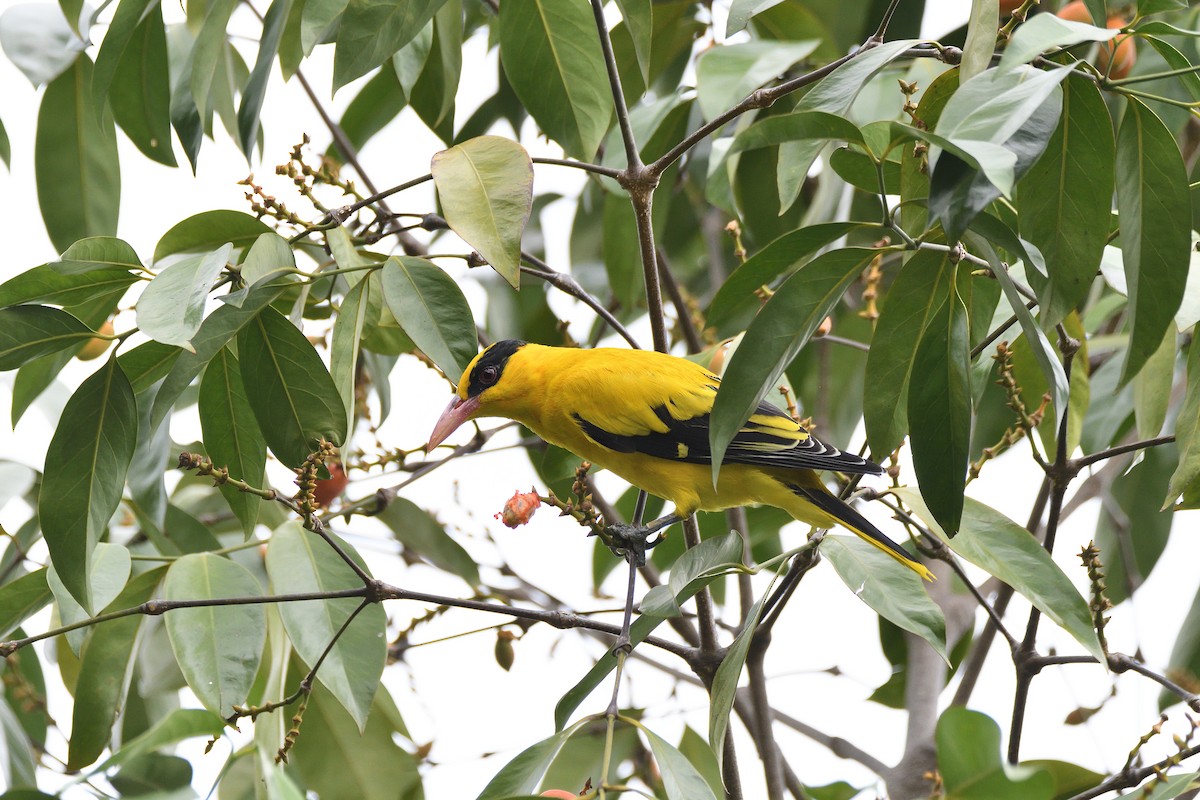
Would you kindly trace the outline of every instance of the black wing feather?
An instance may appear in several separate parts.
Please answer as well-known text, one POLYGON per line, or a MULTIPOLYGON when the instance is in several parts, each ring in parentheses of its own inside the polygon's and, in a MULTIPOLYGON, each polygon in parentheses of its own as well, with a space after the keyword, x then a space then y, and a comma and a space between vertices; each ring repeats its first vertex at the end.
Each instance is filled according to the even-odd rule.
MULTIPOLYGON (((757 425, 751 420, 737 433, 725 453, 722 464, 738 463, 777 468, 828 470, 854 474, 880 474, 883 470, 879 465, 831 446, 811 435, 796 441, 783 438, 769 428, 757 425)), ((618 452, 639 453, 658 458, 689 463, 712 464, 709 442, 710 415, 706 414, 682 420, 673 418, 665 406, 659 406, 653 411, 668 429, 664 432, 654 432, 638 435, 615 434, 576 414, 575 419, 585 434, 601 445, 618 452)), ((791 417, 765 400, 757 408, 754 416, 791 417)))

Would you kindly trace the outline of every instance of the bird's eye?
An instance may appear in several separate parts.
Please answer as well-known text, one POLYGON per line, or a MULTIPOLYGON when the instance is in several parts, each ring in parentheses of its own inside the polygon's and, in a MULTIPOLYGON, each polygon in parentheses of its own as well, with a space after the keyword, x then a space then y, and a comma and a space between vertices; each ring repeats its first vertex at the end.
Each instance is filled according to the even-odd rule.
POLYGON ((486 366, 481 370, 480 379, 483 384, 489 386, 495 384, 499 376, 499 370, 494 366, 486 366))

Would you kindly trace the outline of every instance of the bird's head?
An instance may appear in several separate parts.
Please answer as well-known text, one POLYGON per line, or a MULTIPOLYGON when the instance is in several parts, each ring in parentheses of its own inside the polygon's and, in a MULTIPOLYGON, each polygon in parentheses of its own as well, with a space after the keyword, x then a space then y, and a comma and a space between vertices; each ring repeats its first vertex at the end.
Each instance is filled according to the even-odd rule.
POLYGON ((456 393, 437 421, 426 446, 426 452, 430 451, 464 423, 479 416, 509 416, 507 405, 515 393, 520 393, 519 381, 504 381, 505 370, 512 356, 526 346, 525 342, 517 340, 504 340, 495 343, 483 350, 466 368, 458 384, 456 393))

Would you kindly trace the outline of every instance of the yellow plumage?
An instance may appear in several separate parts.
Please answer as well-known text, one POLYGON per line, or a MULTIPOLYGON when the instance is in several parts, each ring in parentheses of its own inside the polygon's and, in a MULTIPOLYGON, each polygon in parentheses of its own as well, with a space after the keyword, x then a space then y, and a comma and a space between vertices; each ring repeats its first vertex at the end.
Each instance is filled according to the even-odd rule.
POLYGON ((517 420, 546 441, 607 469, 640 488, 674 503, 678 514, 760 504, 779 507, 798 520, 821 528, 843 525, 928 580, 932 574, 847 505, 827 491, 816 470, 826 469, 855 473, 879 473, 879 466, 821 443, 787 415, 763 403, 730 444, 714 489, 708 445, 708 421, 720 379, 695 362, 655 352, 604 348, 587 350, 544 346, 507 340, 485 349, 465 370, 455 398, 434 429, 430 445, 436 444, 466 420, 481 416, 499 416, 517 420))

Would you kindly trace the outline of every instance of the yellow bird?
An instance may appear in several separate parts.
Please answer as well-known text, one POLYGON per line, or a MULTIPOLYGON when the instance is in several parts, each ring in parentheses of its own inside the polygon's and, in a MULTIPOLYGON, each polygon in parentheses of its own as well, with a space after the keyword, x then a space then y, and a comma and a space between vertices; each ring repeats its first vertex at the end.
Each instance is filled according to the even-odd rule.
POLYGON ((664 518, 666 525, 699 510, 711 511, 747 505, 767 505, 781 508, 798 520, 824 529, 840 524, 929 581, 933 574, 851 507, 828 491, 817 473, 821 469, 856 474, 881 474, 879 465, 819 441, 785 413, 767 402, 761 403, 727 448, 715 489, 712 482, 708 423, 721 378, 689 360, 650 351, 605 348, 587 349, 551 347, 505 339, 486 348, 467 367, 451 401, 436 423, 427 446, 431 450, 462 424, 477 417, 498 416, 516 420, 547 441, 612 472, 645 491, 673 502, 677 517, 664 518))

